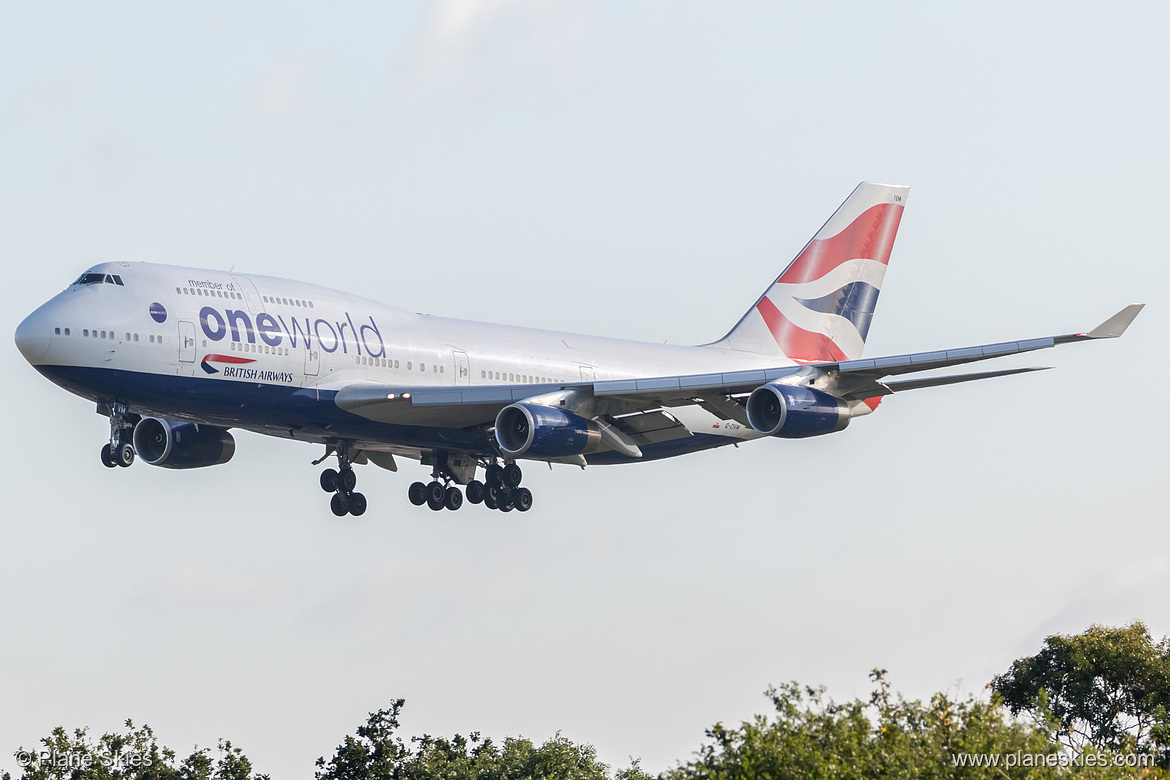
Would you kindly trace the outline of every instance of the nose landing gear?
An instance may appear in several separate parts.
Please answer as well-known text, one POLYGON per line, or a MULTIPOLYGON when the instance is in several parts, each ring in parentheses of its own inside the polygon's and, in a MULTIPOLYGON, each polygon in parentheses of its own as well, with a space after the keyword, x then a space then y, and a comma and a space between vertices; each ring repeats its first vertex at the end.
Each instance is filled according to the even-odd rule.
MULTIPOLYGON (((133 429, 140 418, 136 415, 131 415, 125 404, 117 403, 108 408, 110 424, 110 441, 102 447, 100 456, 102 464, 108 468, 123 467, 128 467, 132 465, 136 455, 132 442, 133 429)), ((99 406, 99 412, 103 411, 103 407, 99 406)))

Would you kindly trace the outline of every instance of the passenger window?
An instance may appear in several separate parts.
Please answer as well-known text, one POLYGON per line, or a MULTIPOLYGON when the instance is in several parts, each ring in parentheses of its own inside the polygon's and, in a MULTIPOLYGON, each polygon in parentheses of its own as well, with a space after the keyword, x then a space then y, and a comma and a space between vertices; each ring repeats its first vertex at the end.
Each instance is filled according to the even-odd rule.
POLYGON ((58 326, 57 328, 55 328, 54 333, 55 335, 59 335, 61 334, 61 330, 58 326))
POLYGON ((138 342, 139 338, 139 334, 135 333, 133 335, 133 340, 134 342, 138 342))
POLYGON ((65 336, 69 336, 70 334, 70 328, 65 328, 64 330, 64 334, 65 336))

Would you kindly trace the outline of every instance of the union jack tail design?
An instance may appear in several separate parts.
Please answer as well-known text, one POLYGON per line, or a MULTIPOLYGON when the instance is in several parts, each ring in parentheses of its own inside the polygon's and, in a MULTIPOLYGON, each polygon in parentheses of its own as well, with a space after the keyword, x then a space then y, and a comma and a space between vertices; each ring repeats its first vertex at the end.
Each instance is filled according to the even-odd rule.
POLYGON ((907 196, 909 188, 862 182, 725 338, 708 346, 786 357, 798 363, 832 362, 860 358, 864 346, 907 196))

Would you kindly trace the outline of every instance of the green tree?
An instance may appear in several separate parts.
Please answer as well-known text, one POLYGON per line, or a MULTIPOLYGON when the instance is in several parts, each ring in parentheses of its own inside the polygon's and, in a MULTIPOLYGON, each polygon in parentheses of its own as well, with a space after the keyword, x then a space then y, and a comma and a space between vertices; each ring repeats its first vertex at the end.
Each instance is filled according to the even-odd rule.
MULTIPOLYGON (((771 716, 759 715, 735 728, 718 723, 706 732, 707 740, 692 760, 662 774, 661 780, 797 780, 859 780, 873 778, 1089 778, 1109 780, 1134 777, 1133 768, 1086 768, 1040 765, 1048 756, 1069 758, 1058 743, 1048 738, 1046 730, 1010 717, 998 703, 936 694, 927 702, 909 701, 891 692, 882 669, 873 672, 876 689, 868 701, 857 699, 840 705, 825 697, 824 689, 805 687, 792 683, 767 691, 774 711, 771 716), (960 757, 975 755, 1024 758, 1015 767, 959 765, 960 757)), ((1168 778, 1160 771, 1144 775, 1150 778, 1168 778)))
POLYGON ((1079 635, 1049 635, 1038 654, 1016 660, 1005 674, 995 677, 991 685, 1014 714, 1024 711, 1035 715, 1045 704, 1058 722, 1057 737, 1072 749, 1087 748, 1152 752, 1165 763, 1170 746, 1170 637, 1155 643, 1144 623, 1135 622, 1121 629, 1094 625, 1079 635))
MULTIPOLYGON (((404 700, 398 699, 387 709, 371 713, 365 725, 358 728, 356 736, 347 736, 328 763, 323 757, 317 760, 316 780, 509 780, 543 778, 550 780, 610 780, 609 767, 598 760, 593 746, 573 743, 559 734, 538 746, 523 737, 506 738, 501 745, 477 733, 449 738, 426 735, 412 738, 409 747, 397 734, 404 700)), ((612 775, 613 780, 651 780, 635 760, 631 766, 612 775)))
MULTIPOLYGON (((38 749, 20 748, 15 755, 32 759, 23 769, 19 780, 268 780, 268 776, 253 774, 251 763, 239 748, 224 740, 217 742, 217 756, 213 758, 211 748, 197 748, 187 757, 179 761, 176 752, 159 744, 149 725, 136 728, 131 720, 126 720, 126 733, 109 732, 94 740, 85 728, 70 732, 59 726, 41 741, 38 749)), ((6 772, 2 780, 11 780, 6 772)))

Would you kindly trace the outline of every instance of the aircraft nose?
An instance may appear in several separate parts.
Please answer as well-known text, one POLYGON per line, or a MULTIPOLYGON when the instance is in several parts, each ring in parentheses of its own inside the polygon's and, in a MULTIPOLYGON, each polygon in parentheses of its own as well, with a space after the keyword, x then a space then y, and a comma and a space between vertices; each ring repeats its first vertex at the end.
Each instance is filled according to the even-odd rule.
POLYGON ((48 352, 51 335, 51 329, 46 319, 39 312, 34 312, 24 319, 17 328, 15 334, 15 341, 18 348, 25 358, 31 363, 36 363, 48 352))

